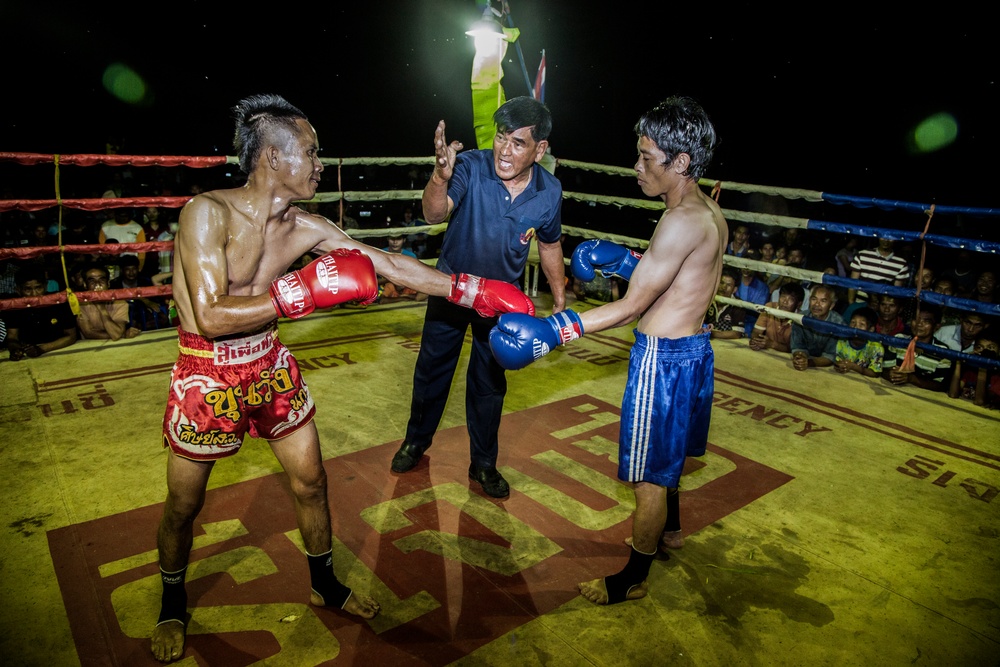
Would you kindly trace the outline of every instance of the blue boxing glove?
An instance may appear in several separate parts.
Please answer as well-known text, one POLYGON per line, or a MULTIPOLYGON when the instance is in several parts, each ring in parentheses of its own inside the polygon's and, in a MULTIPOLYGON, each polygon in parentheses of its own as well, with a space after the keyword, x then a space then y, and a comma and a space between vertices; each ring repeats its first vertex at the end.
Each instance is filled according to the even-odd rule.
POLYGON ((591 239, 583 242, 574 251, 571 264, 573 275, 583 281, 589 281, 594 279, 596 270, 600 270, 605 277, 614 275, 629 280, 642 255, 620 245, 607 241, 591 239))
POLYGON ((518 313, 508 313, 501 315, 496 326, 490 332, 489 340, 494 357, 501 366, 509 370, 518 370, 550 352, 555 347, 581 337, 584 333, 581 317, 573 310, 566 310, 544 319, 518 313))

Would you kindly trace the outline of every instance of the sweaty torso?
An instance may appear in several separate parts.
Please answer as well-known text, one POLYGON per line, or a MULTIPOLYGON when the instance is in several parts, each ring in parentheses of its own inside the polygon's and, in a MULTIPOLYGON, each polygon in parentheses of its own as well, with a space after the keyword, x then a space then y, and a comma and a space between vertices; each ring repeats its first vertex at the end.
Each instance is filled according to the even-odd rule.
POLYGON ((637 326, 638 330, 648 335, 675 339, 691 335, 700 331, 708 308, 717 291, 723 265, 723 255, 728 242, 728 228, 719 206, 699 189, 695 188, 676 206, 664 213, 650 241, 650 248, 663 255, 664 261, 679 262, 680 266, 670 285, 643 314, 637 326))
POLYGON ((269 220, 264 216, 254 214, 254 208, 248 205, 242 188, 209 192, 199 196, 203 201, 189 203, 182 215, 175 243, 175 270, 173 278, 173 294, 181 327, 187 331, 200 333, 194 315, 196 300, 211 301, 216 295, 251 296, 266 293, 272 281, 287 271, 288 267, 303 255, 311 251, 321 238, 314 225, 304 219, 309 216, 293 205, 280 217, 269 220))

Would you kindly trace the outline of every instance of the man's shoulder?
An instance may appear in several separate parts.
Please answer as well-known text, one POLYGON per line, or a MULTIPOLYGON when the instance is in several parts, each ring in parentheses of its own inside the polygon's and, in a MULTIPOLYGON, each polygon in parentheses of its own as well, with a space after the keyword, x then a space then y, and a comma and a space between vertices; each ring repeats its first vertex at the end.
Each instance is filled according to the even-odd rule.
POLYGON ((536 170, 538 179, 543 185, 544 189, 553 189, 561 195, 562 189, 562 183, 555 175, 543 167, 539 163, 535 163, 534 167, 536 170))
POLYGON ((660 219, 659 223, 676 228, 683 228, 689 231, 701 231, 708 233, 719 234, 721 229, 726 223, 720 209, 713 207, 714 202, 708 201, 697 194, 687 196, 675 207, 666 209, 660 219))
POLYGON ((474 168, 481 168, 484 166, 492 166, 493 160, 493 151, 490 149, 471 149, 473 150, 463 151, 456 156, 456 166, 463 165, 474 168))

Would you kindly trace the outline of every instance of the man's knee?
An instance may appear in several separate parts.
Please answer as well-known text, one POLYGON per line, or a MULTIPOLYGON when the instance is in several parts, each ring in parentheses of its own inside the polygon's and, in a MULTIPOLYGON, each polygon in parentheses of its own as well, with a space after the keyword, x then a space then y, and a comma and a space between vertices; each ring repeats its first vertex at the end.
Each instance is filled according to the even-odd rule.
POLYGON ((637 505, 646 506, 655 503, 662 502, 666 497, 668 491, 667 487, 655 484, 650 482, 641 481, 634 484, 634 491, 637 505))
POLYGON ((325 469, 318 465, 317 469, 306 474, 300 474, 290 479, 290 487, 292 492, 300 502, 319 501, 319 500, 326 501, 327 495, 327 477, 325 469))
POLYGON ((205 497, 204 490, 198 493, 183 493, 169 492, 164 508, 162 523, 169 527, 179 527, 194 521, 204 504, 205 497))

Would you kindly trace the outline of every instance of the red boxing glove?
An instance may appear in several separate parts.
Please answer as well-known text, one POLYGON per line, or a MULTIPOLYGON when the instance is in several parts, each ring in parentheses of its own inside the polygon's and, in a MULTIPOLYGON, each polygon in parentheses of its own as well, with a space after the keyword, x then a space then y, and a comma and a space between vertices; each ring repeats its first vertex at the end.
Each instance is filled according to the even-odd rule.
POLYGON ((370 258, 359 250, 338 249, 320 257, 302 269, 285 275, 275 280, 269 289, 273 304, 279 315, 294 319, 300 318, 318 309, 328 308, 349 301, 359 301, 363 304, 372 303, 378 296, 377 276, 370 258))
POLYGON ((502 313, 515 312, 534 315, 534 304, 520 289, 513 285, 502 281, 487 279, 464 273, 452 275, 452 287, 447 299, 451 303, 472 308, 482 317, 495 317, 502 313))

